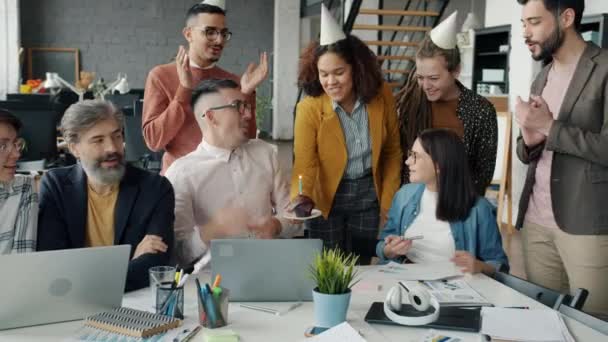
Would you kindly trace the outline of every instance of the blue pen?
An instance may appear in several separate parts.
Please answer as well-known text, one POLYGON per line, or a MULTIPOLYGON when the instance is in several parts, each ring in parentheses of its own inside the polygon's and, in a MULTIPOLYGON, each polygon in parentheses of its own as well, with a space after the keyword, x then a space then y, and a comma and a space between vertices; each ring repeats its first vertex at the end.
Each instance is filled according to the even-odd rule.
POLYGON ((207 315, 210 322, 213 327, 217 326, 216 325, 216 315, 215 306, 213 300, 212 295, 208 288, 209 288, 208 284, 206 284, 206 285, 203 289, 203 293, 204 301, 206 304, 205 306, 207 310, 207 315))
POLYGON ((198 292, 198 298, 203 309, 203 313, 201 313, 200 321, 202 322, 206 320, 206 317, 207 309, 205 306, 205 302, 203 292, 199 281, 197 277, 195 280, 198 292))
POLYGON ((216 323, 217 325, 222 326, 225 324, 224 319, 222 315, 220 307, 221 307, 221 303, 219 299, 214 296, 214 292, 210 288, 209 284, 206 284, 206 288, 209 295, 209 298, 212 304, 212 310, 214 310, 215 317, 216 323))

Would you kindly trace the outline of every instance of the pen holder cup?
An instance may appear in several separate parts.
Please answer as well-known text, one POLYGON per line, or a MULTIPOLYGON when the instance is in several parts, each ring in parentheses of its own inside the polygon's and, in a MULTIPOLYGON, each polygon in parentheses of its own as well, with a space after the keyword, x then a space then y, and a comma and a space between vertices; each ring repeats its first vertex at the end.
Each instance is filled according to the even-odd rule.
POLYGON ((158 287, 156 291, 156 313, 180 319, 184 319, 184 288, 182 287, 177 288, 173 287, 158 287))
POLYGON ((222 327, 227 325, 228 319, 229 295, 229 290, 225 288, 221 288, 221 294, 215 294, 204 297, 199 293, 198 298, 198 306, 199 322, 203 327, 212 329, 222 327))

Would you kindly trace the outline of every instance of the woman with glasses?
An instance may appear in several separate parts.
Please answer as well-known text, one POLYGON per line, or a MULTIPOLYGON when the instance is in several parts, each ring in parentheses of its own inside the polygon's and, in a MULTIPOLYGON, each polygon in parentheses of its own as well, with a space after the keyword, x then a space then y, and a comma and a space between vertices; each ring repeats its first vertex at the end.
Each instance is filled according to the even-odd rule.
POLYGON ((465 272, 491 275, 500 270, 508 270, 508 261, 502 247, 501 238, 490 203, 483 197, 476 194, 471 178, 464 145, 457 133, 446 129, 428 129, 419 134, 408 154, 405 165, 409 166, 411 183, 403 186, 395 195, 389 214, 389 219, 381 234, 376 247, 377 256, 383 261, 392 260, 402 262, 406 261, 425 264, 452 261, 465 272))
POLYGON ((359 255, 361 263, 368 263, 374 253, 374 248, 381 222, 385 220, 393 195, 398 188, 402 157, 399 142, 399 134, 393 96, 391 90, 383 80, 375 55, 361 40, 354 36, 345 36, 340 27, 323 7, 321 34, 321 42, 312 42, 300 57, 299 84, 308 96, 297 104, 294 133, 294 165, 292 173, 291 196, 293 205, 305 198, 312 200, 323 216, 305 222, 310 237, 322 239, 325 247, 337 247, 359 255))
POLYGON ((0 109, 0 254, 22 253, 35 251, 38 210, 38 197, 36 192, 33 178, 20 175, 16 175, 17 164, 25 145, 24 141, 18 135, 21 125, 20 120, 10 113, 0 109))

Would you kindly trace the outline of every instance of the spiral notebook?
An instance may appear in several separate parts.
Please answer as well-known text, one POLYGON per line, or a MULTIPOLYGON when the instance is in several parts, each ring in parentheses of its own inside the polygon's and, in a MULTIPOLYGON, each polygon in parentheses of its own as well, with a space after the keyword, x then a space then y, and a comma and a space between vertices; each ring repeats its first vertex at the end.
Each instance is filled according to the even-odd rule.
POLYGON ((85 325, 115 333, 129 336, 145 338, 179 327, 182 322, 178 319, 167 316, 138 310, 134 309, 121 307, 114 310, 88 317, 85 322, 85 325))

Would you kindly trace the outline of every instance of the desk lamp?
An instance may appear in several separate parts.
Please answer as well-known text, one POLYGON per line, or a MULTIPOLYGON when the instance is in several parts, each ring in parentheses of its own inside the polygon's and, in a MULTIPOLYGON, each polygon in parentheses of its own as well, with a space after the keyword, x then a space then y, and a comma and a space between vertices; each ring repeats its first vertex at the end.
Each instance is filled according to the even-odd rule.
POLYGON ((83 100, 84 96, 84 92, 78 89, 63 79, 55 72, 46 72, 46 79, 44 83, 44 88, 50 89, 51 91, 66 87, 75 93, 79 95, 79 102, 83 100))

